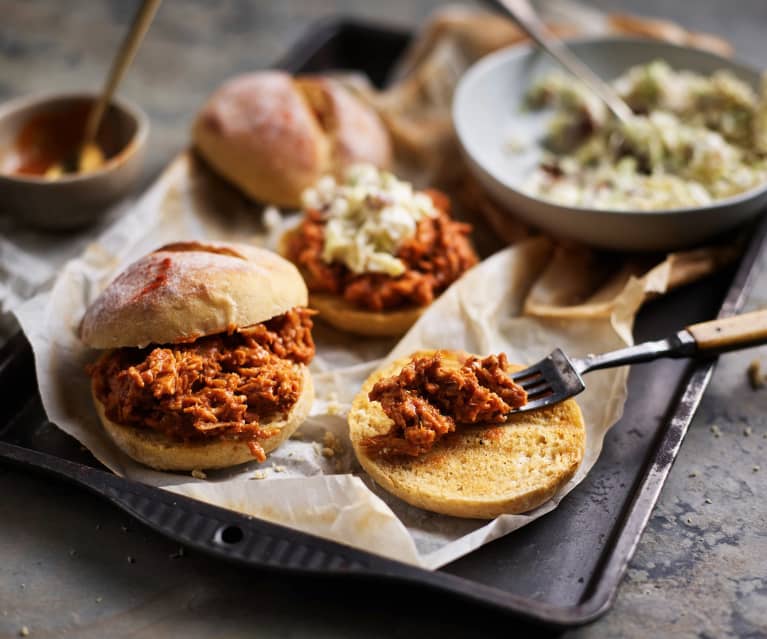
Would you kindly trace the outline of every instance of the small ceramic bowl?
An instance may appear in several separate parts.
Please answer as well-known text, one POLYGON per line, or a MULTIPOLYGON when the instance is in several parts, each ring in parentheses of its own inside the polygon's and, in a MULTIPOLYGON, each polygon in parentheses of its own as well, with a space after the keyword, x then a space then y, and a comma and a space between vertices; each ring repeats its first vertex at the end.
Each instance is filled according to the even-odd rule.
POLYGON ((20 144, 24 138, 29 145, 30 138, 42 134, 35 131, 35 123, 43 123, 38 128, 53 129, 57 134, 73 136, 73 129, 81 129, 90 104, 96 98, 91 93, 55 94, 18 98, 0 106, 0 214, 8 215, 27 225, 48 230, 74 229, 95 222, 117 201, 130 191, 141 174, 142 162, 149 129, 148 117, 136 106, 123 100, 114 99, 104 115, 97 141, 105 156, 105 163, 97 170, 86 173, 65 174, 55 180, 34 174, 16 172, 20 161, 20 144), (71 123, 66 119, 73 113, 79 121, 71 123))
MULTIPOLYGON (((657 211, 616 211, 563 206, 526 193, 524 185, 540 162, 543 150, 539 142, 545 135, 551 112, 522 109, 527 91, 538 78, 559 67, 548 55, 536 48, 518 46, 497 52, 480 60, 461 78, 453 103, 453 118, 459 140, 471 171, 492 197, 518 217, 551 233, 607 249, 640 251, 669 250, 696 244, 731 228, 760 213, 767 205, 767 184, 730 198, 719 200, 705 206, 657 211), (508 148, 511 138, 524 149, 515 153, 508 148)), ((632 66, 663 59, 674 69, 685 69, 709 75, 720 69, 727 69, 759 91, 760 74, 752 68, 703 51, 650 40, 603 38, 567 42, 573 52, 605 80, 613 80, 632 66)))

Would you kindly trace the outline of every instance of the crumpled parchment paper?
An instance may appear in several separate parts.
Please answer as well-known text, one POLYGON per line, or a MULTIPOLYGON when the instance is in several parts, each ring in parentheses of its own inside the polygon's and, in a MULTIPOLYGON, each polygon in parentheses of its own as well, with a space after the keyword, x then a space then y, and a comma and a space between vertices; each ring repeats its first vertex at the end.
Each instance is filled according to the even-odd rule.
MULTIPOLYGON (((620 417, 626 396, 627 369, 600 371, 587 376, 587 390, 578 398, 587 424, 586 454, 577 474, 551 500, 526 515, 507 515, 488 522, 446 517, 414 508, 377 488, 356 463, 347 434, 345 414, 362 381, 386 359, 424 348, 462 349, 480 354, 505 351, 513 362, 531 363, 559 346, 574 356, 621 347, 630 342, 633 317, 644 299, 711 272, 737 255, 737 248, 726 246, 646 259, 605 257, 578 246, 555 244, 500 210, 467 179, 457 156, 449 109, 453 89, 462 72, 484 52, 519 41, 523 35, 501 18, 462 7, 445 7, 427 21, 395 72, 393 87, 378 93, 353 78, 348 82, 378 110, 394 139, 400 174, 416 183, 445 185, 464 207, 460 214, 474 224, 479 245, 501 241, 515 244, 483 261, 437 300, 401 341, 356 339, 317 323, 314 333, 318 348, 312 368, 317 395, 309 420, 263 464, 251 463, 202 476, 158 472, 142 467, 120 452, 104 434, 90 399, 90 383, 83 368, 98 355, 81 345, 76 330, 86 307, 126 264, 167 242, 204 239, 248 241, 274 248, 279 232, 295 221, 262 211, 183 153, 129 212, 113 211, 98 228, 67 239, 47 238, 22 229, 0 227, 0 333, 10 334, 5 313, 13 310, 32 345, 41 395, 49 418, 86 447, 114 473, 429 569, 437 568, 551 511, 583 478, 598 458, 605 432, 620 417)), ((606 14, 563 0, 544 6, 552 23, 566 26, 562 32, 603 33, 619 30, 606 14)))
POLYGON ((193 239, 243 240, 273 247, 280 232, 296 220, 264 215, 186 155, 180 156, 129 214, 63 268, 52 289, 31 298, 15 312, 33 348, 40 391, 49 419, 80 442, 115 473, 433 570, 550 511, 585 475, 597 459, 605 432, 619 418, 626 396, 626 369, 589 374, 587 390, 578 398, 588 427, 585 459, 575 477, 553 499, 529 514, 503 516, 488 522, 445 517, 413 508, 376 487, 357 465, 348 439, 345 413, 364 379, 386 358, 405 355, 418 349, 445 347, 483 354, 505 350, 513 362, 532 362, 559 346, 574 356, 621 347, 630 341, 633 317, 648 291, 663 292, 670 269, 661 265, 642 278, 630 276, 609 300, 602 299, 596 313, 584 312, 582 306, 552 314, 521 316, 530 300, 549 311, 560 287, 565 292, 585 275, 575 259, 566 277, 552 278, 549 269, 567 257, 546 237, 528 239, 490 256, 442 295, 401 341, 352 339, 318 322, 315 332, 318 350, 311 367, 318 395, 310 418, 292 439, 275 451, 263 465, 255 462, 222 471, 209 472, 206 479, 145 469, 118 450, 104 433, 91 403, 90 382, 83 368, 98 355, 80 343, 76 330, 87 306, 117 273, 129 263, 166 242, 193 239))

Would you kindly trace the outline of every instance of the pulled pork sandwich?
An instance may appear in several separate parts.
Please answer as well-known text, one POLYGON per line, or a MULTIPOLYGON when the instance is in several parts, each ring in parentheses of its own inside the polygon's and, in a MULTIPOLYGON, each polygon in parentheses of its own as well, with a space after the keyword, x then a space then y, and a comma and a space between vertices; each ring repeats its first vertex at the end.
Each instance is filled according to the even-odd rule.
POLYGON ((160 470, 189 470, 227 467, 255 459, 260 461, 298 428, 308 414, 315 393, 307 366, 316 352, 311 333, 313 312, 307 309, 307 289, 296 267, 277 255, 258 248, 236 244, 178 243, 167 245, 133 263, 112 282, 87 310, 80 327, 81 340, 89 347, 106 350, 88 369, 95 406, 105 429, 117 446, 138 462, 160 470))
POLYGON ((281 250, 301 271, 309 288, 312 306, 318 310, 322 318, 340 329, 363 335, 397 336, 405 332, 436 297, 478 261, 468 237, 471 226, 451 219, 448 198, 436 190, 419 192, 393 175, 369 165, 355 165, 347 171, 344 181, 338 182, 331 176, 324 177, 303 195, 304 217, 300 225, 284 237, 281 250))
POLYGON ((447 515, 482 519, 529 511, 545 502, 572 478, 582 460, 585 448, 585 428, 580 409, 573 399, 532 412, 509 414, 512 409, 526 404, 526 392, 511 380, 507 374, 521 368, 509 364, 504 353, 481 358, 454 351, 424 351, 396 361, 371 375, 353 402, 349 417, 350 437, 358 460, 367 473, 383 488, 412 505, 447 515))

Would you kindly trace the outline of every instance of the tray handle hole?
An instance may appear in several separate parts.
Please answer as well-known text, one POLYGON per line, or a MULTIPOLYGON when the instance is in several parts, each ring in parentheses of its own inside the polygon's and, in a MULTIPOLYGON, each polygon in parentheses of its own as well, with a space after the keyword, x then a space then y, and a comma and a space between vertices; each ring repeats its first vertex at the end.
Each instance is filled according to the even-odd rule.
POLYGON ((240 526, 236 525, 227 525, 218 529, 214 538, 216 542, 225 545, 234 545, 242 541, 244 537, 244 532, 240 526))

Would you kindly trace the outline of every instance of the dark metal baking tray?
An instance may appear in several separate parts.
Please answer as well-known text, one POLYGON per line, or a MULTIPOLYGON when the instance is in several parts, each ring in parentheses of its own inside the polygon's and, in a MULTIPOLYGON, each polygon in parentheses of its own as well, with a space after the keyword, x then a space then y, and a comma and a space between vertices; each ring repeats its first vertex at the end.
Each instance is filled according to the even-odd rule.
MULTIPOLYGON (((109 474, 81 446, 47 421, 36 388, 32 354, 26 339, 19 333, 0 350, 0 381, 4 401, 0 403, 0 459, 74 482, 111 501, 147 525, 189 547, 247 566, 290 573, 312 574, 320 578, 369 579, 384 589, 425 588, 550 626, 564 627, 587 623, 608 610, 713 370, 714 360, 696 363, 668 360, 633 368, 629 378, 629 397, 622 420, 607 435, 601 457, 586 479, 551 513, 520 530, 491 543, 437 571, 428 572, 109 474)), ((365 72, 379 85, 408 41, 408 33, 389 28, 349 21, 324 22, 306 34, 278 66, 294 71, 355 70, 365 72)), ((746 251, 738 265, 647 304, 636 321, 635 336, 639 340, 661 337, 685 324, 738 312, 749 287, 751 274, 767 230, 767 220, 755 225, 746 251)))

